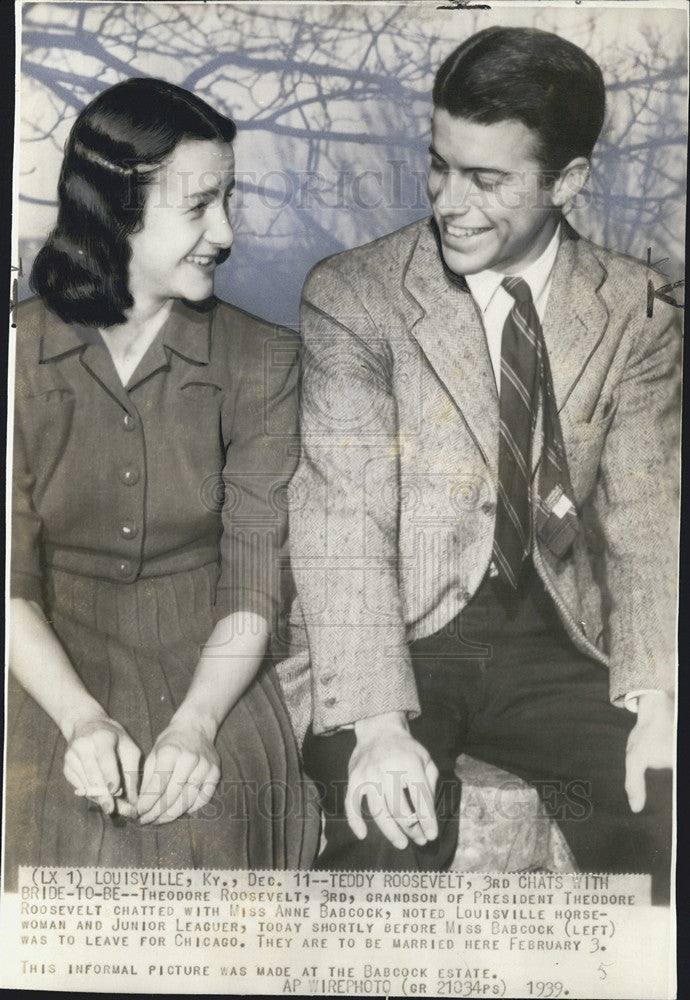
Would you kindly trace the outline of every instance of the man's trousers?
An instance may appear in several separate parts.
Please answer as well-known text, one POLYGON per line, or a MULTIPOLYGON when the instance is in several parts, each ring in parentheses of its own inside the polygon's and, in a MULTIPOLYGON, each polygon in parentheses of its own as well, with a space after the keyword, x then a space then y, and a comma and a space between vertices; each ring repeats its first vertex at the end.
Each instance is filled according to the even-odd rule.
POLYGON ((320 790, 325 817, 326 846, 315 867, 342 870, 441 870, 449 868, 456 850, 461 786, 455 774, 455 758, 463 752, 515 774, 537 787, 547 814, 556 819, 582 872, 652 872, 655 902, 668 899, 672 824, 670 771, 647 772, 647 804, 641 814, 631 812, 624 787, 626 742, 637 717, 626 709, 612 706, 608 698, 608 670, 574 648, 534 570, 528 568, 516 597, 488 576, 466 608, 441 631, 410 644, 422 715, 410 722, 411 735, 427 748, 439 771, 436 798, 439 838, 420 848, 411 841, 401 851, 388 842, 366 811, 368 836, 360 842, 350 831, 344 812, 349 760, 356 742, 352 729, 321 736, 308 732, 304 749, 305 768, 320 790))

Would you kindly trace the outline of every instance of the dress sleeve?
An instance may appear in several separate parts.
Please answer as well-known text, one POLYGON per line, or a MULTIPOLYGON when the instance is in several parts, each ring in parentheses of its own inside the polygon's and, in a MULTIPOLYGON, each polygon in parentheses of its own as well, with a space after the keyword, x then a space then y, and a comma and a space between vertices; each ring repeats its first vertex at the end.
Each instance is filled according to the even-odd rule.
POLYGON ((273 630, 277 620, 283 558, 287 543, 287 487, 296 466, 299 454, 297 386, 299 370, 299 337, 290 331, 276 327, 273 336, 254 337, 246 352, 239 375, 239 388, 230 404, 233 412, 224 414, 224 425, 230 428, 229 436, 224 432, 227 443, 223 477, 224 497, 222 513, 221 570, 216 596, 215 617, 219 620, 236 611, 250 611, 264 617, 273 630))
POLYGON ((25 443, 21 425, 19 406, 15 408, 13 443, 12 523, 11 544, 11 567, 10 596, 36 601, 39 605, 43 605, 42 590, 42 577, 40 565, 39 544, 41 529, 41 519, 33 508, 32 497, 34 485, 34 478, 29 466, 25 443))

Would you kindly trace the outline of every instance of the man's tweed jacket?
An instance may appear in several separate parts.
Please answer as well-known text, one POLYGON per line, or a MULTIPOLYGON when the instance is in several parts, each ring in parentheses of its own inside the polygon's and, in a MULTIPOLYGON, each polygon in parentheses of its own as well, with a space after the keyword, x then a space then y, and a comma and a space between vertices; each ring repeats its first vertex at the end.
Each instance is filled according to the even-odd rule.
MULTIPOLYGON (((498 397, 483 326, 471 295, 445 272, 429 220, 422 220, 374 242, 323 261, 310 274, 304 288, 301 320, 304 349, 301 462, 291 485, 291 554, 299 601, 292 614, 292 656, 278 669, 299 738, 311 717, 317 734, 384 711, 403 710, 414 716, 419 707, 407 642, 442 629, 472 597, 490 566, 494 530, 498 439, 498 397)), ((543 328, 581 527, 574 549, 561 560, 537 543, 533 560, 574 644, 610 670, 610 699, 619 705, 627 692, 647 688, 671 689, 674 683, 677 544, 677 480, 679 389, 679 310, 656 299, 648 319, 648 281, 657 287, 664 281, 639 262, 596 246, 566 226, 556 260, 543 328)), ((536 473, 541 448, 532 455, 536 473)))

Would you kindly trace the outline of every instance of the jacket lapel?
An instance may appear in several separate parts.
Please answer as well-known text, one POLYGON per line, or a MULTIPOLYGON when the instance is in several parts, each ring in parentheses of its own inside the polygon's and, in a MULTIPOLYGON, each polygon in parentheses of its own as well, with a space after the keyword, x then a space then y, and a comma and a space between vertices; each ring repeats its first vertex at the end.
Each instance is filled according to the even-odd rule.
MULTIPOLYGON (((498 396, 483 326, 472 296, 446 277, 431 226, 421 229, 402 282, 411 296, 410 329, 432 367, 455 403, 489 468, 496 470, 498 445, 498 396)), ((610 313, 600 292, 606 279, 606 272, 589 245, 565 222, 564 237, 558 252, 543 327, 559 413, 563 410, 607 328, 610 313)), ((537 443, 532 460, 536 468, 541 450, 537 443)))
MULTIPOLYGON (((556 259, 543 327, 543 332, 551 369, 555 397, 562 427, 567 422, 569 412, 566 404, 585 370, 608 325, 609 311, 599 292, 606 278, 606 272, 589 247, 567 223, 564 223, 564 236, 556 259)), ((532 473, 536 473, 541 459, 543 439, 543 412, 540 404, 532 455, 532 473)))
POLYGON ((555 395, 559 412, 565 407, 574 389, 582 376, 608 325, 609 311, 601 295, 601 289, 606 279, 606 271, 587 244, 567 223, 555 263, 549 298, 543 324, 543 332, 551 366, 555 395))
POLYGON ((490 469, 496 471, 498 443, 498 395, 485 334, 477 308, 470 294, 450 280, 445 274, 433 232, 428 224, 421 231, 403 279, 405 288, 413 298, 411 302, 410 330, 422 349, 429 363, 453 400, 490 469))

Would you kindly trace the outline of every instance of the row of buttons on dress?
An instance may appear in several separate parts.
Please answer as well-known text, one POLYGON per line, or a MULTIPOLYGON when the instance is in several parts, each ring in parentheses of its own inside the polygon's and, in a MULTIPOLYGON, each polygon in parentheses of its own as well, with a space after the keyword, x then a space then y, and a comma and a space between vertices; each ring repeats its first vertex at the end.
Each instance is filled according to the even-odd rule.
MULTIPOLYGON (((140 472, 136 468, 126 467, 121 470, 119 474, 120 481, 127 486, 134 486, 139 483, 141 476, 140 472)), ((138 536, 139 530, 137 525, 131 521, 125 521, 119 527, 120 536, 127 540, 133 540, 138 536)), ((131 561, 122 560, 118 565, 118 573, 121 578, 129 578, 135 570, 137 565, 131 561)), ((127 412, 122 419, 122 425, 125 431, 130 432, 134 431, 138 425, 137 419, 127 412)))

